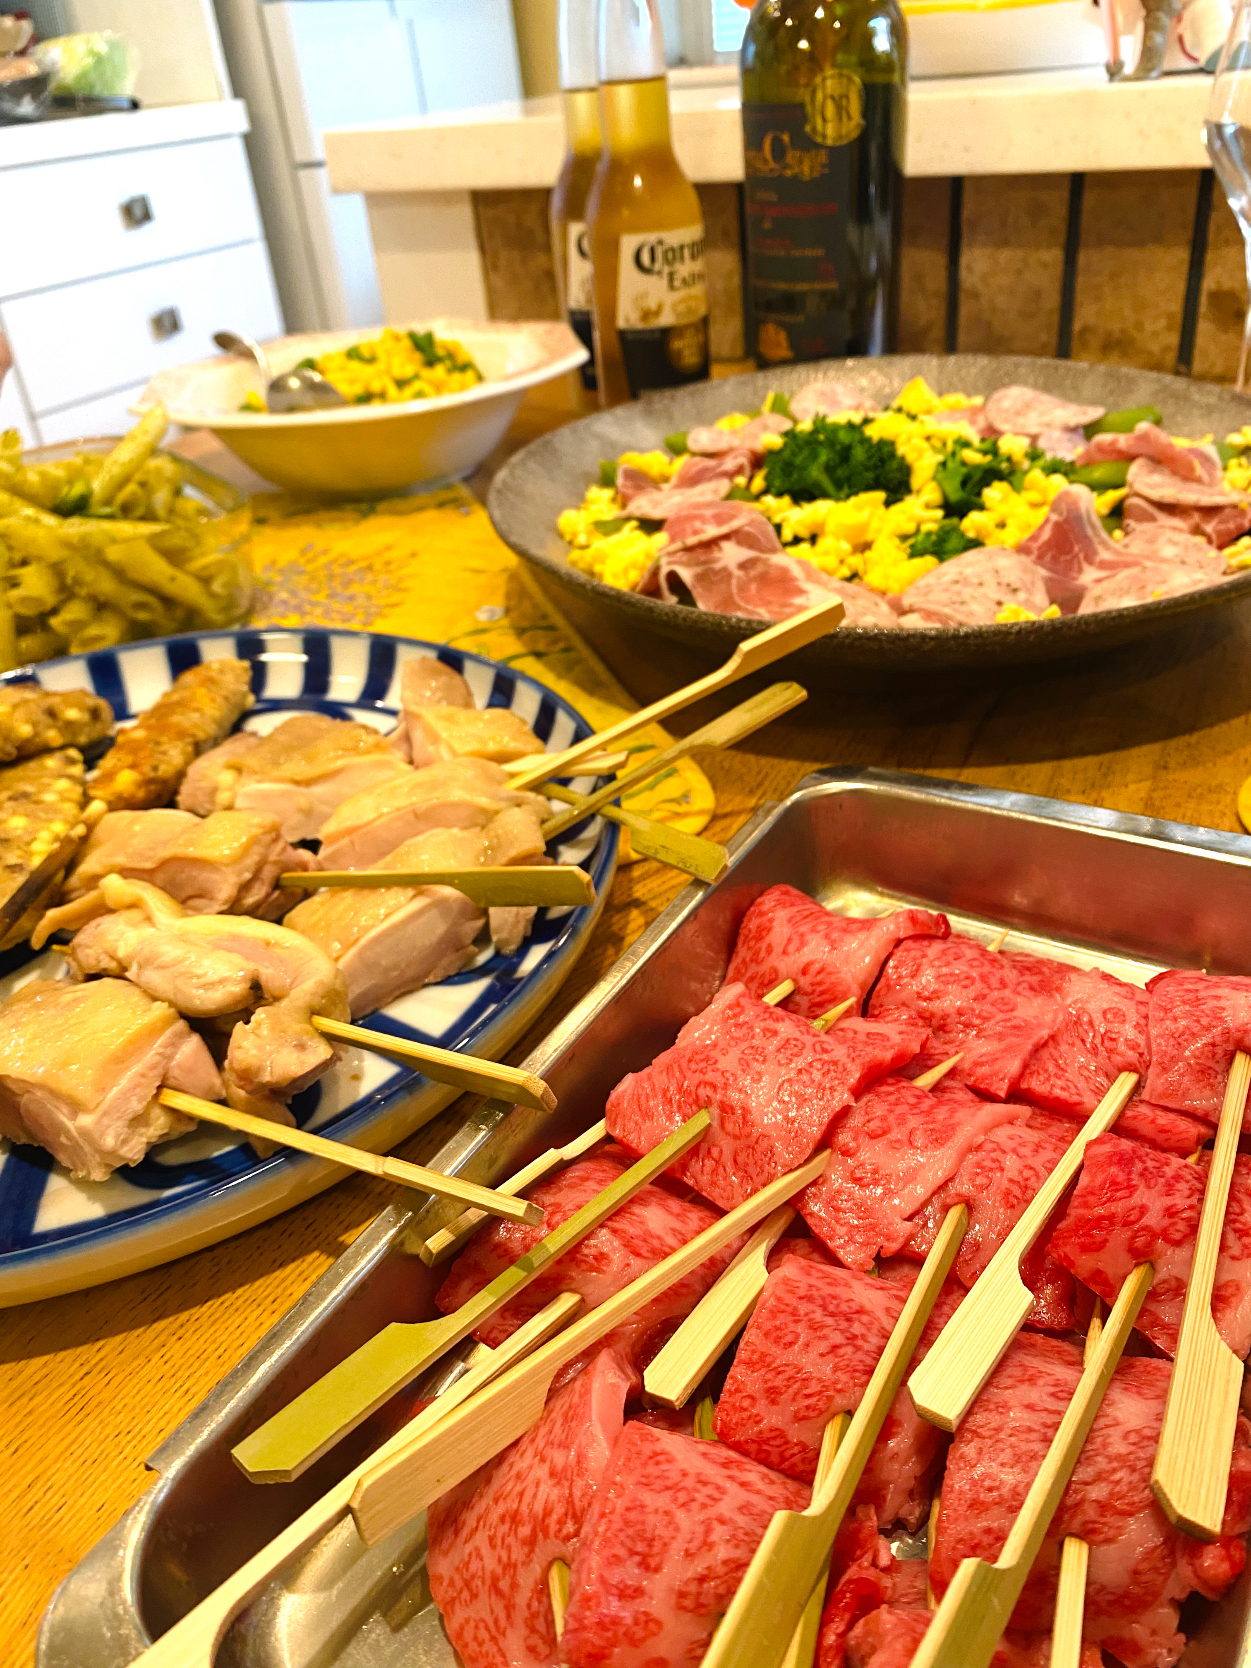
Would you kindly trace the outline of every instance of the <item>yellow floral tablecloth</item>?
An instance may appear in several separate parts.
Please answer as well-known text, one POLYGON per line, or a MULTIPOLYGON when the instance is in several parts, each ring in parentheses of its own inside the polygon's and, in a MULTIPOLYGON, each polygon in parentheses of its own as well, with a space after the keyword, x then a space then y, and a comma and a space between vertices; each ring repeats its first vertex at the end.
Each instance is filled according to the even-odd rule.
MULTIPOLYGON (((252 552, 259 582, 253 620, 258 625, 299 627, 307 624, 369 630, 438 641, 488 657, 533 676, 569 701, 598 730, 637 708, 606 667, 539 590, 526 567, 497 537, 482 506, 465 488, 454 486, 437 492, 367 504, 308 508, 276 494, 255 497, 252 552)), ((711 784, 695 764, 683 759, 623 799, 630 809, 693 834, 704 830, 715 806, 711 784)), ((672 740, 659 725, 650 725, 627 740, 633 764, 672 740)), ((628 860, 628 837, 623 837, 622 858, 628 860)))

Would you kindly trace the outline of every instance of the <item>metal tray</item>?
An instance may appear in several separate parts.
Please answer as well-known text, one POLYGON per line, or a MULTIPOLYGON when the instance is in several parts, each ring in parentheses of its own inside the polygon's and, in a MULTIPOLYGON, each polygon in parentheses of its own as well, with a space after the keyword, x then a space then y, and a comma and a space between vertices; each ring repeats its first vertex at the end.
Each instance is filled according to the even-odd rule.
MULTIPOLYGON (((867 769, 811 775, 784 804, 765 806, 734 841, 731 869, 716 887, 689 886, 526 1061, 552 1083, 561 1104, 551 1116, 481 1103, 431 1162, 484 1181, 499 1179, 554 1142, 565 1141, 601 1116, 605 1097, 622 1075, 650 1061, 719 987, 742 913, 764 887, 784 879, 844 909, 867 914, 906 902, 942 909, 961 927, 986 935, 1008 925, 1011 945, 1106 969, 1138 982, 1167 965, 1245 973, 1251 936, 1251 839, 951 782, 867 769)), ((230 1447, 387 1321, 428 1318, 441 1271, 428 1270, 412 1249, 448 1217, 449 1207, 434 1202, 386 1210, 151 1457, 154 1486, 63 1582, 44 1617, 37 1668, 124 1668, 146 1645, 345 1473, 399 1414, 393 1403, 292 1485, 251 1485, 230 1460, 230 1447)), ((363 1550, 349 1521, 296 1563, 236 1622, 217 1653, 219 1668, 450 1668, 455 1662, 424 1578, 424 1520, 418 1519, 372 1551, 363 1550)), ((1219 1606, 1195 1601, 1184 1668, 1247 1668, 1251 1663, 1251 1569, 1219 1606)), ((455 1363, 434 1370, 446 1380, 455 1363)))

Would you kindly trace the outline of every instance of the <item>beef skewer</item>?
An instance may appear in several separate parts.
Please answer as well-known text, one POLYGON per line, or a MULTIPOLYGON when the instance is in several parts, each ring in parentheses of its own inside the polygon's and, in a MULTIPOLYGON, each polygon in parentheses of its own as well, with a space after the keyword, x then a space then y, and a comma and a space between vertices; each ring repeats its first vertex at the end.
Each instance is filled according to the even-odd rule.
POLYGON ((547 755, 513 777, 513 786, 526 788, 555 776, 570 774, 571 766, 584 765, 591 754, 652 723, 660 723, 683 709, 823 636, 842 621, 842 607, 832 599, 742 641, 722 667, 559 753, 547 755))

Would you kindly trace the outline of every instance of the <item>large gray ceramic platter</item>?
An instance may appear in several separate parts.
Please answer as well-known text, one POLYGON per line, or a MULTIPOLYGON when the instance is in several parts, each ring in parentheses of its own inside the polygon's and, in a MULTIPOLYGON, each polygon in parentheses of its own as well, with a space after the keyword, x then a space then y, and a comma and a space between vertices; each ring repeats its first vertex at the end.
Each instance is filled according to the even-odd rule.
MULTIPOLYGON (((923 375, 937 393, 956 391, 985 395, 1006 384, 1023 384, 1111 410, 1152 404, 1160 408, 1167 431, 1191 439, 1212 433, 1217 439, 1251 421, 1251 398, 1216 385, 1145 371, 1021 356, 906 355, 789 366, 666 392, 580 420, 535 441, 514 456, 497 475, 489 492, 488 509, 498 533, 512 548, 560 584, 617 616, 622 625, 724 655, 760 623, 666 603, 613 588, 571 567, 556 525, 559 512, 580 502, 602 459, 658 445, 663 435, 713 420, 729 411, 758 408, 770 388, 790 392, 824 375, 854 385, 884 405, 914 376, 923 375)), ((1093 615, 1003 625, 902 631, 841 627, 802 657, 837 668, 921 672, 1018 666, 1090 655, 1170 632, 1245 606, 1251 591, 1250 571, 1213 589, 1093 615)))

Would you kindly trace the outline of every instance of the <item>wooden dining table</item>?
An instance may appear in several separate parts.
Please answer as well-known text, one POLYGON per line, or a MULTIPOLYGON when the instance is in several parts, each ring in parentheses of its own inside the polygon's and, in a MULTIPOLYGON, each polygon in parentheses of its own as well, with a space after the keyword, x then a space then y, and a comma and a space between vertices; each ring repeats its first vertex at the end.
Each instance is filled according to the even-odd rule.
MULTIPOLYGON (((33 1661, 38 1621, 57 1584, 149 1486, 144 1460, 391 1199, 386 1184, 354 1174, 315 1199, 212 1248, 110 1284, 0 1312, 0 1520, 4 1527, 6 1578, 0 1586, 0 1664, 20 1668, 33 1661)), ((1227 830, 1237 830, 1236 791, 1251 771, 1251 606, 1232 606, 1217 626, 1154 640, 1112 658, 973 681, 937 676, 897 684, 813 683, 807 703, 731 751, 697 755, 716 792, 717 810, 708 834, 725 840, 765 801, 785 796, 809 771, 825 766, 883 766, 1227 830)), ((621 867, 588 948, 558 997, 510 1058, 518 1059, 592 986, 685 883, 683 875, 648 861, 621 867)), ((706 668, 562 591, 551 596, 638 702, 647 703, 706 668)), ((526 442, 578 415, 563 381, 529 395, 507 436, 470 485, 481 494, 504 459, 526 442)), ((690 709, 670 725, 685 734, 739 698, 741 691, 690 709)), ((424 1130, 396 1150, 415 1161, 427 1156, 434 1138, 424 1130)), ((204 461, 220 466, 203 443, 189 447, 204 461)))

